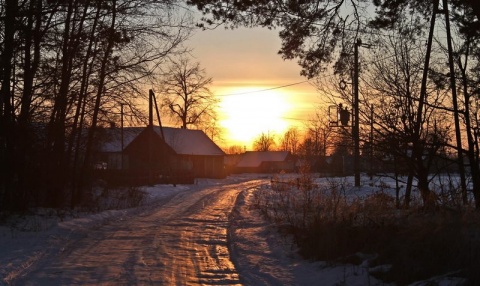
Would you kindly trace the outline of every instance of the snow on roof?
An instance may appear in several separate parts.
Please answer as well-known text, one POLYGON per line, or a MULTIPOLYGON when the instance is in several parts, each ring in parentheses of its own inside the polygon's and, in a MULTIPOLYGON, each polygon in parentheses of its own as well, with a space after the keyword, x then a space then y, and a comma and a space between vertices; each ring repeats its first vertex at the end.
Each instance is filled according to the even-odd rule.
MULTIPOLYGON (((167 127, 163 127, 163 134, 164 134, 166 143, 171 147, 172 147, 177 154, 186 155, 226 155, 202 130, 183 129, 167 127)), ((155 125, 154 129, 157 134, 161 136, 161 132, 160 127, 156 126, 155 125)))
MULTIPOLYGON (((185 155, 224 155, 224 153, 203 131, 199 130, 183 129, 167 127, 163 127, 163 135, 164 133, 166 143, 178 154, 185 155)), ((106 138, 100 148, 100 151, 105 152, 121 152, 122 149, 121 128, 114 128, 112 129, 106 129, 105 132, 106 138)), ((146 127, 125 127, 123 130, 123 147, 126 148, 146 127)), ((161 130, 159 126, 154 126, 154 131, 160 136, 162 136, 161 130)))
POLYGON ((288 151, 248 151, 243 154, 241 159, 237 165, 237 167, 256 167, 260 166, 262 162, 281 162, 285 161, 289 153, 288 151))
MULTIPOLYGON (((100 146, 99 151, 104 152, 122 152, 122 133, 120 128, 107 128, 102 130, 102 134, 99 135, 102 137, 102 143, 100 146)), ((123 130, 123 146, 124 148, 128 146, 145 128, 143 127, 124 127, 123 130)))

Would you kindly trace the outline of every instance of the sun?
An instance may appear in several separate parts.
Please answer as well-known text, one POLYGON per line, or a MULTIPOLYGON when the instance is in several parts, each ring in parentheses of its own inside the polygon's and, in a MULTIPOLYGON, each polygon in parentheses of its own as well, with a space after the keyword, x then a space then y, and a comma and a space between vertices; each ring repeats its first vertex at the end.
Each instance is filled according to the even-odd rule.
POLYGON ((229 93, 220 99, 219 112, 221 116, 220 123, 225 130, 230 145, 240 145, 250 147, 254 139, 263 132, 272 132, 276 134, 283 134, 288 128, 288 123, 284 116, 289 110, 289 106, 286 94, 276 90, 265 90, 265 88, 252 86, 253 87, 247 87, 231 89, 229 93))

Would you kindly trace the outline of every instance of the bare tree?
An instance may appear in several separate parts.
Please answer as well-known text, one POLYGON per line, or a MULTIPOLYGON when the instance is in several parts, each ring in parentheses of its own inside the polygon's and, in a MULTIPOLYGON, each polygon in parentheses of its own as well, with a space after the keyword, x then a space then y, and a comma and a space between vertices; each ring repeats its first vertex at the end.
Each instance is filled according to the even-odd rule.
POLYGON ((240 145, 231 145, 233 146, 229 146, 226 151, 227 154, 240 154, 244 153, 245 149, 240 145))
MULTIPOLYGON (((375 121, 376 148, 383 151, 384 156, 392 159, 395 166, 400 162, 407 167, 408 178, 405 197, 405 204, 408 208, 412 186, 413 177, 417 178, 417 185, 425 206, 433 203, 431 190, 429 186, 433 164, 438 156, 438 152, 442 146, 446 146, 450 138, 449 131, 452 127, 448 125, 452 120, 447 111, 447 93, 441 90, 434 80, 428 81, 427 92, 422 101, 420 97, 424 58, 423 43, 414 41, 419 32, 418 27, 413 27, 404 23, 399 23, 397 28, 404 32, 376 41, 383 44, 378 48, 382 54, 392 55, 372 61, 365 75, 363 82, 367 85, 362 92, 366 97, 364 102, 371 102, 375 107, 375 121)), ((431 69, 442 67, 440 63, 432 62, 431 69)), ((368 110, 366 105, 363 110, 368 110)))
POLYGON ((205 121, 201 120, 196 125, 196 127, 204 132, 211 140, 217 142, 215 143, 223 142, 224 138, 223 137, 224 132, 224 128, 219 125, 219 121, 217 119, 217 115, 216 110, 212 110, 211 112, 211 116, 209 120, 206 119, 205 121))
POLYGON ((179 7, 171 1, 93 1, 85 0, 51 1, 32 0, 28 1, 2 1, 4 9, 0 9, 1 90, 0 101, 0 208, 8 205, 17 208, 15 201, 25 200, 30 196, 37 204, 43 199, 45 203, 54 206, 64 205, 68 197, 72 197, 72 207, 78 202, 70 191, 77 185, 81 153, 85 153, 84 146, 89 145, 89 150, 84 158, 84 169, 91 169, 93 148, 96 128, 116 119, 121 105, 127 106, 127 112, 138 115, 139 110, 133 105, 138 98, 145 95, 142 88, 159 74, 159 68, 168 56, 177 55, 185 51, 180 45, 189 35, 194 26, 187 15, 175 10, 179 7), (88 128, 91 134, 86 145, 84 131, 88 128), (22 184, 14 183, 8 178, 16 178, 22 184), (28 195, 19 189, 28 190, 28 195))
MULTIPOLYGON (((467 158, 469 162, 469 166, 476 209, 480 209, 480 162, 478 144, 479 129, 478 122, 478 99, 477 104, 473 104, 474 100, 479 96, 480 91, 478 88, 478 83, 480 79, 478 71, 480 64, 480 35, 472 33, 470 34, 461 35, 460 40, 461 42, 456 57, 456 62, 458 69, 460 84, 459 92, 463 94, 463 98, 464 110, 463 114, 465 127, 465 131, 467 138, 467 148, 465 152, 467 158)), ((471 18, 466 13, 456 16, 462 19, 468 19, 472 23, 471 18)), ((466 190, 463 191, 463 201, 466 202, 468 201, 466 190)))
POLYGON ((160 84, 161 93, 165 96, 163 102, 163 107, 167 110, 172 119, 180 123, 182 128, 188 129, 191 125, 198 127, 211 121, 216 119, 216 114, 215 112, 218 101, 208 87, 212 84, 212 78, 206 76, 205 70, 201 68, 199 63, 193 63, 187 58, 183 57, 176 61, 172 61, 165 77, 160 84))
MULTIPOLYGON (((186 3, 194 5, 204 13, 204 25, 214 25, 220 22, 229 24, 233 27, 247 26, 277 27, 281 29, 279 35, 282 41, 282 46, 279 52, 284 59, 298 59, 298 63, 303 67, 302 74, 311 78, 326 70, 324 65, 352 51, 355 40, 362 34, 369 34, 365 23, 371 23, 378 27, 393 27, 394 22, 407 11, 409 16, 414 22, 422 19, 427 15, 431 14, 433 1, 413 0, 355 0, 307 1, 262 1, 240 0, 236 1, 226 0, 190 0, 186 3), (372 5, 376 6, 376 15, 372 18, 371 12, 372 5)), ((477 17, 465 25, 465 31, 472 32, 479 32, 480 9, 476 0, 452 0, 451 3, 454 9, 460 6, 464 6, 467 13, 471 13, 477 17)), ((339 62, 341 66, 342 58, 339 62)))
POLYGON ((13 66, 15 34, 15 19, 18 8, 18 1, 10 0, 4 3, 2 28, 4 29, 3 34, 2 51, 0 57, 1 70, 0 74, 1 78, 0 97, 0 162, 1 166, 0 173, 0 199, 3 203, 0 206, 12 207, 10 205, 17 201, 13 199, 15 191, 13 187, 13 178, 15 174, 13 167, 15 163, 14 152, 15 146, 13 132, 14 124, 12 100, 13 96, 11 89, 12 76, 14 67, 13 66))
POLYGON ((285 132, 283 136, 280 140, 280 149, 283 151, 288 151, 292 153, 292 154, 296 154, 298 152, 298 148, 300 144, 301 135, 299 130, 295 127, 291 127, 285 132))
POLYGON ((325 65, 333 61, 337 51, 352 51, 354 40, 364 25, 361 21, 361 16, 367 13, 366 8, 370 4, 362 0, 305 1, 258 1, 242 0, 238 1, 220 0, 188 0, 189 4, 196 5, 204 14, 205 25, 214 25, 218 22, 226 22, 234 27, 243 25, 248 26, 256 25, 266 27, 275 27, 281 29, 279 33, 282 43, 279 53, 285 59, 297 59, 302 68, 301 74, 311 78, 316 76, 325 69, 325 65))
POLYGON ((275 136, 273 133, 267 132, 268 133, 262 132, 254 141, 253 145, 253 149, 256 151, 272 151, 276 144, 275 141, 275 136))
POLYGON ((306 129, 307 129, 304 140, 300 147, 302 155, 312 155, 316 156, 319 155, 323 156, 327 156, 329 149, 331 150, 334 144, 335 138, 335 130, 330 124, 328 117, 325 111, 320 108, 316 112, 314 116, 306 124, 306 129))

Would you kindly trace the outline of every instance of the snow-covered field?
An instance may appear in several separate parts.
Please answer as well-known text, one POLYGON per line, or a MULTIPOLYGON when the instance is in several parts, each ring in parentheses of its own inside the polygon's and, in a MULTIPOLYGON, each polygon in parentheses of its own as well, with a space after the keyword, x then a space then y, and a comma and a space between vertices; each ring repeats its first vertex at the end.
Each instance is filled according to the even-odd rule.
MULTIPOLYGON (((231 259, 240 274, 243 285, 386 285, 369 274, 368 265, 334 265, 323 262, 313 262, 302 260, 296 253, 296 249, 290 238, 279 234, 272 223, 265 221, 257 210, 252 207, 255 188, 247 188, 241 191, 230 217, 228 232, 228 245, 231 259)), ((0 226, 0 285, 16 285, 15 281, 43 262, 45 257, 52 257, 64 251, 74 239, 91 229, 95 229, 114 221, 123 220, 151 209, 160 207, 163 200, 183 192, 192 192, 210 186, 244 182, 255 179, 264 179, 263 188, 269 188, 271 176, 259 175, 235 175, 223 180, 200 180, 194 185, 159 185, 141 188, 146 192, 146 196, 140 207, 125 209, 109 210, 96 213, 62 213, 49 210, 39 210, 33 215, 9 220, 8 224, 0 226)), ((385 188, 394 181, 385 178, 372 181, 367 177, 362 178, 362 188, 353 188, 353 177, 336 179, 346 186, 345 190, 352 196, 360 197, 381 189, 390 192, 391 188, 385 188)), ((461 281, 443 277, 435 277, 426 281, 419 281, 413 285, 460 285, 461 281)), ((317 179, 318 184, 324 183, 326 179, 317 179)))

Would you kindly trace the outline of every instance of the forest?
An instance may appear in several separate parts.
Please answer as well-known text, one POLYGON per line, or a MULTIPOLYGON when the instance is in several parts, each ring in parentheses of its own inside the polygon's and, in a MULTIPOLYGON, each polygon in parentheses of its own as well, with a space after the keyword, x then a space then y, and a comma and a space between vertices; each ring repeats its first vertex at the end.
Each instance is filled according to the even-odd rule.
POLYGON ((54 207, 77 206, 83 199, 83 191, 91 180, 92 164, 92 152, 97 128, 120 122, 121 108, 126 118, 145 122, 144 110, 139 109, 138 99, 149 95, 144 86, 158 80, 161 72, 160 67, 170 57, 184 53, 186 49, 181 45, 194 28, 188 13, 184 13, 175 1, 36 1, 1 1, 1 40, 0 153, 1 170, 0 187, 0 209, 18 211, 24 210, 33 204, 54 207))

